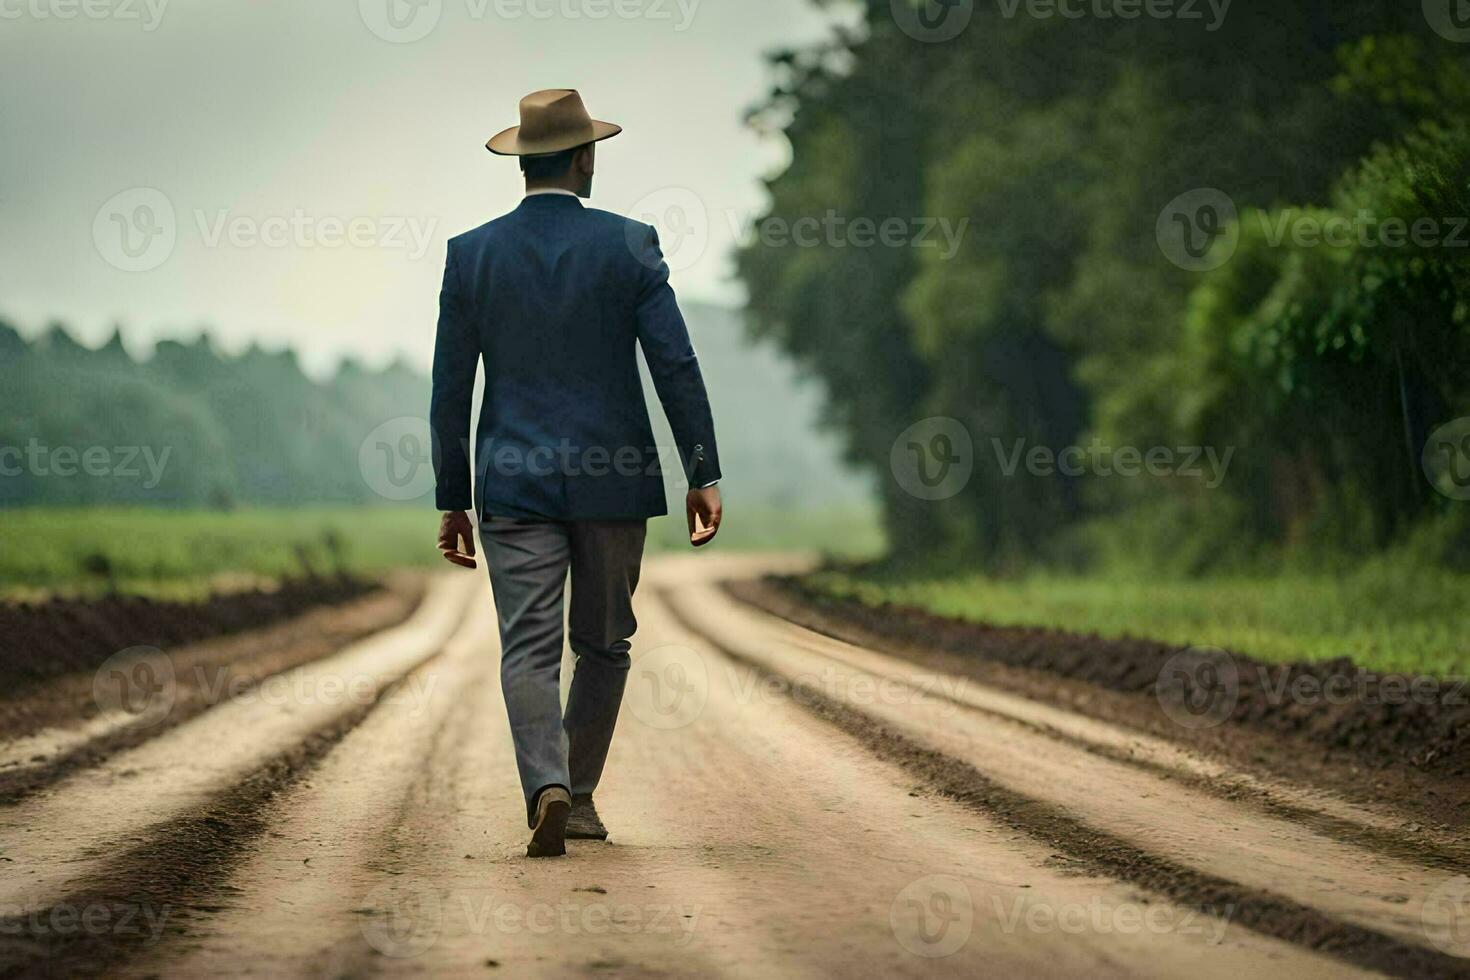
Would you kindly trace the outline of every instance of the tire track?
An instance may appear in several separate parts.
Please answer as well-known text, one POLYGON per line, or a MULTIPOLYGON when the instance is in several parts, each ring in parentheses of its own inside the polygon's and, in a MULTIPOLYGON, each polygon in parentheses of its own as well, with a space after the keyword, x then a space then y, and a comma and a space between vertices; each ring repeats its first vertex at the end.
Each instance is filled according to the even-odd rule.
MULTIPOLYGON (((166 654, 177 682, 167 715, 155 721, 127 711, 108 711, 74 726, 46 729, 0 744, 0 806, 14 805, 57 783, 77 770, 98 765, 117 753, 143 744, 215 707, 219 690, 247 696, 291 669, 339 653, 343 647, 400 624, 413 612, 401 597, 391 594, 343 608, 322 609, 256 634, 207 641, 166 654), (354 615, 350 626, 339 625, 338 619, 345 614, 354 615)), ((89 703, 95 696, 91 686, 78 678, 67 678, 46 695, 73 703, 89 703)))
POLYGON ((97 767, 75 773, 49 791, 0 812, 0 856, 9 860, 8 874, 0 883, 0 907, 13 917, 44 908, 105 875, 114 855, 144 847, 173 821, 184 820, 252 786, 269 787, 313 757, 360 719, 422 662, 438 653, 461 619, 465 582, 442 580, 410 621, 330 657, 285 673, 283 700, 233 699, 97 767))
MULTIPOLYGON (((1342 920, 1303 903, 1159 856, 1115 834, 1099 829, 1046 800, 1013 790, 984 774, 979 769, 844 701, 815 684, 793 679, 773 666, 768 637, 764 655, 753 656, 740 646, 724 640, 708 625, 712 593, 706 589, 677 590, 666 586, 661 594, 680 623, 692 633, 790 695, 804 707, 870 747, 878 757, 905 767, 928 787, 1058 849, 1086 870, 1131 881, 1180 903, 1203 910, 1234 906, 1236 920, 1262 934, 1304 947, 1326 952, 1358 966, 1395 975, 1470 977, 1470 962, 1404 940, 1395 935, 1342 920), (689 612, 690 605, 698 605, 700 617, 689 612)), ((732 630, 729 617, 721 625, 732 630)))

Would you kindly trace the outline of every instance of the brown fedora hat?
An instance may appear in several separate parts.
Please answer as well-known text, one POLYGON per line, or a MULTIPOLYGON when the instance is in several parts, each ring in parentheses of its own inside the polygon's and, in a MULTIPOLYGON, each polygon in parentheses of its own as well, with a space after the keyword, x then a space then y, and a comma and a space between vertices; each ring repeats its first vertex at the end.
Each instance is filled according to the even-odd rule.
POLYGON ((493 136, 485 145, 491 153, 510 156, 532 156, 555 153, 615 136, 621 131, 621 126, 591 119, 578 92, 571 89, 549 89, 531 93, 520 100, 520 125, 511 127, 493 136))

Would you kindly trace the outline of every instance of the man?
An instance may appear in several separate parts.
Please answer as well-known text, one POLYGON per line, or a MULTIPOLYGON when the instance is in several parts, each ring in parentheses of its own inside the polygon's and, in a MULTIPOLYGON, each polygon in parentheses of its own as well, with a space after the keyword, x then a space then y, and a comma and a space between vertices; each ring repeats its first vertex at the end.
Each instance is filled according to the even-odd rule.
POLYGON ((489 570, 502 639, 502 682, 532 835, 526 854, 535 857, 565 854, 564 838, 606 839, 592 796, 602 772, 630 665, 629 640, 636 628, 631 602, 639 575, 647 518, 667 514, 660 465, 637 368, 635 347, 641 347, 670 425, 689 489, 685 510, 693 546, 712 541, 721 523, 718 452, 705 388, 652 226, 581 205, 591 192, 596 143, 619 134, 621 127, 591 119, 576 90, 535 91, 520 102, 520 123, 489 139, 491 153, 520 157, 527 195, 516 210, 450 241, 440 302, 431 413, 441 525, 438 544, 447 561, 475 568, 472 505, 489 570), (564 715, 559 696, 564 586, 571 573, 570 644, 577 662, 564 715), (473 496, 469 452, 469 419, 477 362, 484 362, 485 386, 475 442, 473 496))

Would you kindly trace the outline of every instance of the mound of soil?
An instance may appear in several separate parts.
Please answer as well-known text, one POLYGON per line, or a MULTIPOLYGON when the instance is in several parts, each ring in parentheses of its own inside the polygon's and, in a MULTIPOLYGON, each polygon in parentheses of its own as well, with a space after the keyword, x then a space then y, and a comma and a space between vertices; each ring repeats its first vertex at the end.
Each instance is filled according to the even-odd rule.
POLYGON ((141 646, 169 649, 189 643, 256 628, 299 615, 315 607, 346 602, 363 596, 380 587, 373 581, 348 577, 305 577, 286 581, 273 591, 255 590, 217 595, 200 602, 157 601, 142 597, 116 596, 93 600, 57 598, 38 603, 0 604, 0 678, 11 697, 57 676, 93 670, 121 650, 141 646))
POLYGON ((729 590, 737 598, 805 626, 855 642, 887 641, 903 648, 919 647, 1075 681, 1136 697, 1138 714, 1148 716, 1145 727, 1183 735, 1228 723, 1348 753, 1362 763, 1380 768, 1408 764, 1444 777, 1470 777, 1470 686, 1465 680, 1382 674, 1360 668, 1348 659, 1284 664, 1262 662, 1235 651, 1201 651, 1142 639, 1111 639, 1039 628, 1000 627, 943 617, 920 609, 890 604, 875 606, 834 598, 809 588, 797 577, 775 577, 763 581, 731 583, 729 590))

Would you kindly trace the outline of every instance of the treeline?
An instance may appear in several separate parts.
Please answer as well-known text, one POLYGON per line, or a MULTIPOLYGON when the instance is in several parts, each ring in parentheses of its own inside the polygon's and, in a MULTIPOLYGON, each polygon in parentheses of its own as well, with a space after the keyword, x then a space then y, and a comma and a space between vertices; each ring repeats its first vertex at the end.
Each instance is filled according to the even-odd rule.
POLYGON ((398 417, 425 415, 429 386, 424 376, 399 363, 377 372, 348 359, 326 383, 307 376, 291 351, 269 352, 253 347, 238 356, 223 355, 206 335, 193 342, 161 341, 147 359, 134 359, 116 333, 101 349, 85 348, 58 324, 29 343, 12 326, 0 325, 0 506, 42 505, 135 504, 225 508, 241 505, 285 506, 306 503, 384 503, 359 468, 359 448, 373 428, 398 417))
POLYGON ((1026 4, 928 4, 912 18, 890 0, 867 0, 864 26, 817 47, 773 53, 774 89, 751 122, 790 139, 794 162, 768 184, 773 204, 763 226, 825 215, 970 223, 957 248, 792 246, 758 233, 739 256, 755 334, 775 341, 828 386, 828 421, 844 435, 851 457, 880 475, 890 539, 900 555, 941 555, 1003 569, 1039 559, 1081 565, 1123 553, 1192 571, 1289 554, 1371 554, 1463 504, 1435 491, 1421 458, 1431 432, 1470 411, 1470 129, 1470 49, 1439 34, 1418 4, 1316 0, 1238 3, 1217 23, 1154 17, 1032 17, 1026 4), (937 415, 958 420, 974 439, 974 473, 957 495, 925 500, 890 475, 895 438, 914 422, 937 415), (1140 453, 1203 446, 1231 459, 1218 484, 1161 470, 1110 478, 1120 446, 1140 453), (1081 448, 1069 470, 1004 463, 1015 447, 1081 448), (971 20, 945 40, 944 12, 971 20))

